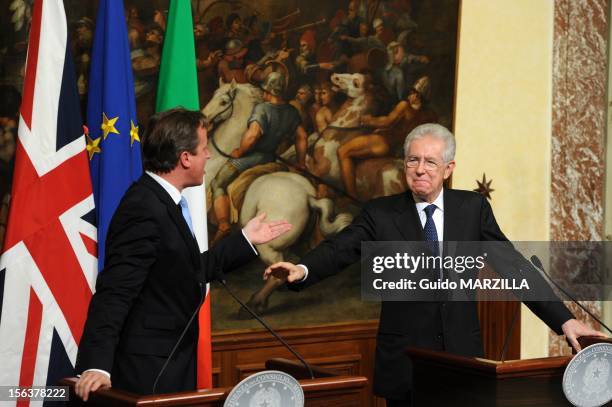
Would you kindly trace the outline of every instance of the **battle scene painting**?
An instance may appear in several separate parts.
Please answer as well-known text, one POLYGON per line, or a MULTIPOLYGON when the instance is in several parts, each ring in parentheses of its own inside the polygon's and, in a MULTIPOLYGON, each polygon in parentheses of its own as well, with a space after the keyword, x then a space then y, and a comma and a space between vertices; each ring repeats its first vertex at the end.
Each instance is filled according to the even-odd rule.
MULTIPOLYGON (((253 216, 264 211, 269 219, 286 219, 294 225, 290 232, 274 241, 257 247, 260 258, 226 277, 228 285, 276 328, 377 319, 379 304, 361 302, 359 263, 301 293, 293 293, 276 280, 261 281, 265 266, 283 260, 297 262, 302 254, 350 224, 366 200, 406 191, 403 173, 403 144, 406 134, 421 123, 438 122, 452 129, 459 11, 460 0, 345 0, 341 1, 303 0, 192 0, 200 106, 207 120, 211 156, 205 171, 209 245, 242 227, 253 216)), ((7 214, 32 0, 0 0, 0 199, 0 240, 3 236, 7 214)), ((155 109, 156 90, 169 0, 125 0, 125 6, 139 124, 143 130, 155 109)), ((85 113, 89 68, 97 1, 64 0, 71 38, 70 46, 75 63, 82 106, 85 113)), ((212 285, 213 330, 221 331, 259 327, 220 286, 212 285)))

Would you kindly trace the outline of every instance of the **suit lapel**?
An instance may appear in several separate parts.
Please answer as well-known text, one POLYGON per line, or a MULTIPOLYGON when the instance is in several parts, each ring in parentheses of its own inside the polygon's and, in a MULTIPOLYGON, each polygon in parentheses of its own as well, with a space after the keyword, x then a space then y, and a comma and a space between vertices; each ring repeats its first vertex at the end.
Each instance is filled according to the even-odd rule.
POLYGON ((395 208, 397 214, 394 219, 397 228, 405 241, 420 241, 424 240, 424 234, 414 200, 410 191, 408 191, 403 194, 402 199, 399 200, 395 208))
POLYGON ((177 204, 175 204, 168 193, 154 180, 149 175, 144 174, 141 179, 144 185, 152 190, 164 205, 165 205, 169 215, 186 244, 192 258, 195 267, 199 267, 199 251, 196 240, 192 234, 177 204))

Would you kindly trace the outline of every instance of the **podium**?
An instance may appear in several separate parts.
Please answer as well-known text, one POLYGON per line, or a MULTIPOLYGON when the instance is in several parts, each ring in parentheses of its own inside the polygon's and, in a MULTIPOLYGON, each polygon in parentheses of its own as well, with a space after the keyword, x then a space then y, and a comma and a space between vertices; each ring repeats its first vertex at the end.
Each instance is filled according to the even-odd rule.
MULTIPOLYGON (((330 371, 312 365, 314 379, 309 378, 308 372, 301 363, 285 359, 277 358, 266 361, 266 370, 278 370, 290 374, 298 380, 304 392, 305 398, 305 406, 320 407, 326 406, 349 407, 362 405, 363 395, 367 385, 367 378, 360 376, 337 375, 330 371)), ((172 393, 143 396, 116 389, 103 389, 91 394, 87 403, 82 402, 74 392, 74 388, 77 378, 63 378, 58 384, 70 387, 70 405, 75 406, 87 405, 92 406, 145 406, 149 407, 162 406, 188 406, 221 407, 233 387, 216 388, 191 392, 172 393)))
MULTIPOLYGON (((566 356, 506 361, 502 362, 479 358, 459 356, 443 352, 438 352, 416 348, 410 348, 406 351, 413 361, 414 393, 414 407, 447 405, 451 406, 490 407, 504 407, 527 406, 549 407, 572 406, 565 397, 562 388, 562 380, 565 368, 572 357, 566 356)), ((611 341, 599 338, 586 337, 579 340, 583 348, 594 343, 611 341)))

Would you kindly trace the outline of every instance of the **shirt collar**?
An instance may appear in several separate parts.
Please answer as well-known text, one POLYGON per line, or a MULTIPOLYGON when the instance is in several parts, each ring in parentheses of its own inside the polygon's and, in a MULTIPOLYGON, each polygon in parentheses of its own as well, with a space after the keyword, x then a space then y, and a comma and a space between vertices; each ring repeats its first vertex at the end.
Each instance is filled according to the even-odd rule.
POLYGON ((150 171, 146 171, 146 175, 147 173, 152 178, 169 194, 174 203, 178 205, 182 197, 180 191, 174 186, 166 180, 158 175, 150 171))
MULTIPOLYGON (((444 202, 443 197, 444 189, 442 189, 439 194, 438 196, 431 204, 435 205, 443 214, 444 211, 444 202)), ((416 204, 417 211, 420 212, 424 210, 424 208, 430 205, 430 203, 424 201, 420 201, 415 197, 414 197, 416 204)))

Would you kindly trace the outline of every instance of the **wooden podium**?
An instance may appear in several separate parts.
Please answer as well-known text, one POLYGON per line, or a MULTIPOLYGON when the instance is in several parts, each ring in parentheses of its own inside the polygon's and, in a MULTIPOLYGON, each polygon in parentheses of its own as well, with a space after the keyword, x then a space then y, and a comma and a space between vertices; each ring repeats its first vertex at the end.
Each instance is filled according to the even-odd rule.
MULTIPOLYGON (((415 407, 448 405, 453 406, 488 407, 497 406, 501 407, 530 406, 547 407, 572 406, 563 395, 562 380, 565 368, 571 359, 571 356, 564 356, 500 362, 486 359, 459 356, 446 353, 414 348, 408 348, 407 352, 413 360, 414 368, 414 397, 415 407)), ((611 341, 588 337, 579 339, 583 348, 594 343, 611 341)))
MULTIPOLYGON (((330 371, 313 366, 314 379, 310 379, 306 370, 300 363, 284 359, 271 359, 266 362, 266 369, 284 371, 299 380, 304 392, 306 406, 318 407, 329 406, 345 407, 362 406, 363 394, 367 385, 367 378, 360 376, 337 375, 330 371)), ((81 405, 104 406, 182 406, 222 407, 225 400, 232 389, 231 387, 209 389, 192 392, 173 393, 143 396, 115 389, 104 389, 91 394, 88 403, 83 403, 73 391, 77 378, 65 378, 60 381, 59 385, 70 386, 70 405, 77 406, 81 405)))

